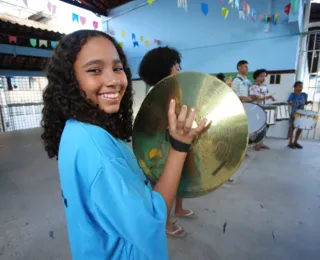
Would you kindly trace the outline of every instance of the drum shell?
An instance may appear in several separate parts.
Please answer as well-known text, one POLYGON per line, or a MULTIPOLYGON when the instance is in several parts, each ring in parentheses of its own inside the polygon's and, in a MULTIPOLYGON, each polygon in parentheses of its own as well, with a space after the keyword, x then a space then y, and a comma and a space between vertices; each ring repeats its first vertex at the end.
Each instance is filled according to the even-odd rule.
POLYGON ((318 113, 314 112, 315 111, 301 110, 297 110, 293 115, 294 119, 293 124, 294 128, 296 128, 304 130, 312 130, 315 128, 318 118, 318 113))

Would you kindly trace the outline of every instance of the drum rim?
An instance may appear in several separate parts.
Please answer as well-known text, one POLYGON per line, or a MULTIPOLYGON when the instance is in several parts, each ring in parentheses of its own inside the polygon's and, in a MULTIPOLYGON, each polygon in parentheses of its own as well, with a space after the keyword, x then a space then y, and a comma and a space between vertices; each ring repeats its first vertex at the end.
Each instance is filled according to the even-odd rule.
MULTIPOLYGON (((258 129, 260 130, 258 130, 253 133, 250 134, 257 134, 261 132, 267 124, 266 125, 267 119, 267 114, 265 110, 263 110, 263 108, 257 104, 256 104, 252 102, 244 102, 242 103, 247 103, 260 107, 266 115, 266 119, 263 126, 258 129)), ((249 137, 250 135, 249 129, 248 128, 249 137)))

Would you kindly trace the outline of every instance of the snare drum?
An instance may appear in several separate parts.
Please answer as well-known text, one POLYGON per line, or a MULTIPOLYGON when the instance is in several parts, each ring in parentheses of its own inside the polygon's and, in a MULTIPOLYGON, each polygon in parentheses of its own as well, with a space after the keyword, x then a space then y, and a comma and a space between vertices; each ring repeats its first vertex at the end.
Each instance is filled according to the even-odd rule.
POLYGON ((271 105, 260 105, 264 111, 265 111, 267 115, 267 119, 266 124, 269 125, 275 125, 276 123, 276 118, 277 106, 271 105))
POLYGON ((288 104, 283 102, 284 103, 273 103, 271 104, 277 107, 276 115, 276 119, 277 121, 288 120, 290 119, 289 105, 288 104))
POLYGON ((266 126, 267 118, 267 113, 258 105, 251 103, 243 103, 244 109, 245 109, 248 120, 249 141, 249 145, 254 145, 258 144, 263 141, 266 135, 267 129, 267 124, 266 126))
POLYGON ((294 128, 296 128, 304 130, 311 130, 315 128, 318 118, 318 113, 310 110, 304 110, 298 109, 293 115, 294 119, 293 126, 294 124, 294 128))

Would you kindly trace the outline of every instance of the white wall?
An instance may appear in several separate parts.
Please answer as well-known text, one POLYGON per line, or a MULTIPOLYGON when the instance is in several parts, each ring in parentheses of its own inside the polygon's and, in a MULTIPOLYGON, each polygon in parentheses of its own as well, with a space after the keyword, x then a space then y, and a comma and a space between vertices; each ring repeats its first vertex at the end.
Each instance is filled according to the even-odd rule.
MULTIPOLYGON (((293 86, 295 81, 295 74, 293 73, 291 74, 281 74, 281 79, 280 84, 272 84, 268 85, 269 89, 269 93, 275 97, 277 103, 279 102, 283 102, 287 103, 288 98, 291 92, 292 94, 293 90, 293 86)), ((285 121, 277 121, 275 125, 270 126, 269 131, 268 129, 267 135, 268 137, 281 138, 287 138, 288 134, 289 125, 289 121, 287 120, 283 120, 285 121)), ((268 79, 267 82, 270 82, 270 75, 268 75, 268 79)))
POLYGON ((144 99, 146 95, 146 84, 141 80, 134 80, 132 83, 133 89, 135 93, 134 96, 134 103, 133 107, 134 117, 135 119, 136 114, 137 114, 144 99))

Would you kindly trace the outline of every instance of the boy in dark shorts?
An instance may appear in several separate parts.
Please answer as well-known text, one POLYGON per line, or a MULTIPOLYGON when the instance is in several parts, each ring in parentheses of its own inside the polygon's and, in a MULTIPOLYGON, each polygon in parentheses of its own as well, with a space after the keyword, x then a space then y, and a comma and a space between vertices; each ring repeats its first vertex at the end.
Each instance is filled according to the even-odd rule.
POLYGON ((303 87, 303 83, 301 81, 297 81, 294 85, 294 92, 290 94, 289 98, 288 99, 288 105, 292 107, 290 119, 289 124, 290 129, 289 130, 289 138, 290 136, 288 147, 292 149, 297 149, 295 148, 301 149, 303 148, 298 142, 300 136, 302 131, 302 129, 297 129, 294 140, 293 142, 294 128, 294 113, 299 109, 304 109, 304 106, 313 103, 312 101, 307 101, 307 94, 303 92, 302 91, 303 87))

